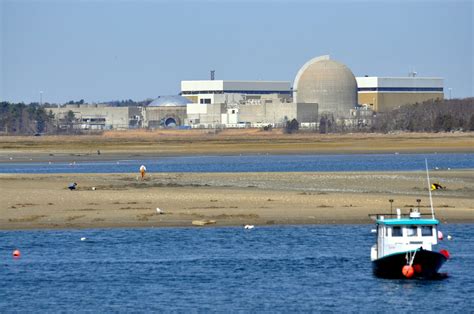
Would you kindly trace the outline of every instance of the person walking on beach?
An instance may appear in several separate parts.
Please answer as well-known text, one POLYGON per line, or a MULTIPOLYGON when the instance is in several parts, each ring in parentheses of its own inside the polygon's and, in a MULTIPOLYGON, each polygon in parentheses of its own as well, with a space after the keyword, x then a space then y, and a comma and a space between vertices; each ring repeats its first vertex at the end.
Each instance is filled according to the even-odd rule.
POLYGON ((142 180, 144 180, 144 178, 146 171, 146 167, 143 165, 141 165, 140 170, 142 180))

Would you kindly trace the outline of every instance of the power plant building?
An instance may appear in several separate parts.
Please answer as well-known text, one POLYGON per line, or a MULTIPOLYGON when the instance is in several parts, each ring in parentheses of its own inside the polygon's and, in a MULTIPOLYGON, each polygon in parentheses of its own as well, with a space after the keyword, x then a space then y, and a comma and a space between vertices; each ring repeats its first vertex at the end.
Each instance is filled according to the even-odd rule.
POLYGON ((337 119, 340 118, 346 118, 350 115, 350 111, 354 109, 358 105, 357 96, 357 83, 355 77, 350 69, 342 63, 333 60, 327 55, 325 56, 317 57, 310 60, 301 67, 296 76, 293 89, 293 101, 296 103, 318 103, 318 111, 320 115, 330 115, 337 119))
POLYGON ((275 94, 286 95, 291 97, 291 83, 284 81, 236 81, 214 80, 197 80, 193 81, 181 81, 181 95, 187 98, 193 103, 204 104, 219 103, 223 103, 227 101, 231 101, 233 96, 235 101, 241 100, 245 97, 247 99, 259 99, 262 95, 275 94))
POLYGON ((420 103, 424 101, 444 98, 443 85, 443 78, 415 77, 367 77, 357 77, 358 92, 359 104, 369 107, 376 112, 386 112, 394 109, 400 106, 409 104, 420 103))
POLYGON ((194 127, 214 127, 218 126, 237 127, 271 124, 283 124, 287 120, 298 118, 297 107, 291 103, 291 83, 287 81, 236 81, 214 80, 202 80, 200 81, 181 81, 181 95, 191 100, 187 107, 187 125, 194 127))
POLYGON ((52 108, 53 113, 57 114, 58 121, 65 120, 69 111, 73 112, 76 119, 76 128, 89 129, 122 129, 142 127, 147 128, 177 127, 194 128, 282 126, 294 118, 302 125, 316 128, 320 121, 329 119, 334 123, 344 125, 360 125, 361 117, 369 122, 374 112, 386 112, 403 105, 443 98, 443 78, 403 77, 356 77, 347 66, 325 55, 311 59, 300 68, 295 77, 293 84, 289 81, 248 81, 210 80, 182 80, 180 95, 160 96, 145 107, 114 107, 101 104, 95 105, 69 105, 59 108, 52 108))
POLYGON ((178 95, 172 95, 170 96, 161 96, 152 101, 148 106, 142 108, 142 112, 143 126, 147 128, 172 127, 183 126, 186 118, 186 107, 188 103, 190 103, 189 99, 178 95))
POLYGON ((141 122, 141 117, 142 113, 140 107, 114 107, 103 104, 66 104, 65 106, 48 108, 55 116, 59 125, 65 126, 69 112, 72 112, 74 119, 75 128, 86 130, 128 129, 142 127, 141 122))

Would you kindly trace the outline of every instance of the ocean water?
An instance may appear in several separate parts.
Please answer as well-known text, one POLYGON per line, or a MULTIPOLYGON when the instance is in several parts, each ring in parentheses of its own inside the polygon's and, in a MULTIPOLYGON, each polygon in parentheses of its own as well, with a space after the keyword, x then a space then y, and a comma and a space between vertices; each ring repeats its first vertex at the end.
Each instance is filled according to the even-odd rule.
POLYGON ((435 169, 474 169, 474 153, 454 153, 452 154, 364 154, 342 155, 265 155, 221 156, 190 156, 162 157, 154 159, 140 160, 130 160, 82 162, 76 162, 72 156, 71 161, 66 163, 33 162, 27 163, 0 163, 0 173, 129 173, 138 172, 140 165, 144 164, 149 172, 294 172, 317 171, 321 172, 344 171, 412 171, 425 169, 425 157, 428 161, 430 168, 435 169))
POLYGON ((391 280, 375 278, 371 273, 370 248, 374 241, 370 225, 272 226, 245 230, 241 227, 208 228, 110 229, 44 231, 0 231, 0 312, 147 312, 151 311, 234 312, 298 312, 302 311, 371 312, 471 312, 474 308, 474 225, 450 224, 441 226, 440 230, 453 236, 453 240, 444 242, 438 247, 448 249, 453 257, 440 269, 449 276, 442 280, 391 280), (21 259, 14 260, 11 252, 18 247, 22 253, 21 259), (80 237, 87 237, 88 241, 81 241, 80 237))

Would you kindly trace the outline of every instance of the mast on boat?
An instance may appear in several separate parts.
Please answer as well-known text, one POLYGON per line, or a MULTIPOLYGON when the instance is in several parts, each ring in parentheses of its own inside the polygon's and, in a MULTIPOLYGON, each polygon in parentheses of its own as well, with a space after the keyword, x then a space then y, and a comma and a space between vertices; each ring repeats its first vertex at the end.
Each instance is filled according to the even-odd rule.
POLYGON ((427 178, 428 187, 430 203, 432 216, 432 219, 435 219, 433 204, 432 198, 431 187, 429 175, 427 159, 425 157, 425 162, 427 178))

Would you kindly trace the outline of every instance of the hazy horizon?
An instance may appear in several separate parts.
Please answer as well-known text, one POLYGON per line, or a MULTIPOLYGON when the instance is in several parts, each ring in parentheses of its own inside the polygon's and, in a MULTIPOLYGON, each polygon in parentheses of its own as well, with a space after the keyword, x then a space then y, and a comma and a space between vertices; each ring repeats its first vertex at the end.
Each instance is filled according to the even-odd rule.
POLYGON ((42 91, 42 102, 60 103, 82 99, 89 103, 125 99, 142 100, 159 96, 180 93, 180 80, 209 79, 209 70, 216 70, 216 79, 293 81, 298 70, 307 61, 315 56, 330 54, 332 58, 347 65, 356 76, 407 76, 412 69, 421 77, 444 77, 445 97, 460 98, 473 97, 473 1, 419 1, 415 2, 373 1, 318 1, 314 2, 262 1, 251 2, 217 1, 66 1, 0 0, 0 101, 23 102, 38 102, 42 91))

